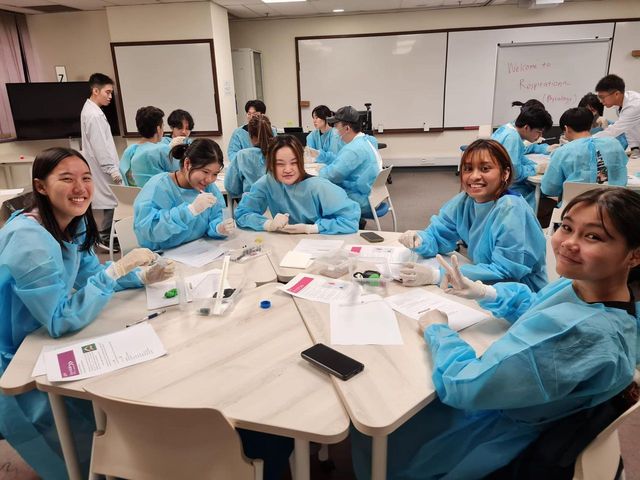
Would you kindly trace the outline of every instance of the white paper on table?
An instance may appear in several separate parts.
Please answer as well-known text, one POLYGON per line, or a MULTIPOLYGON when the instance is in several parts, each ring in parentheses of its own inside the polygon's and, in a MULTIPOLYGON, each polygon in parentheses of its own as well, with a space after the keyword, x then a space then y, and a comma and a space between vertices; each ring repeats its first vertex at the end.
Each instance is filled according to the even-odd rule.
POLYGON ((430 310, 437 309, 447 314, 449 326, 454 330, 459 331, 483 320, 489 318, 487 314, 457 302, 424 290, 425 289, 412 289, 410 291, 388 297, 384 300, 395 310, 417 321, 424 314, 430 310))
POLYGON ((391 307, 378 295, 367 295, 361 297, 359 302, 347 304, 343 304, 335 302, 330 304, 331 345, 402 345, 403 343, 395 314, 391 307))
POLYGON ((312 274, 301 274, 297 275, 285 285, 281 285, 277 287, 281 290, 294 296, 301 298, 324 303, 331 303, 335 302, 342 303, 346 303, 353 300, 354 296, 358 295, 359 291, 349 282, 341 280, 336 280, 312 274))
POLYGON ((68 346, 49 351, 44 354, 48 381, 59 381, 72 381, 95 376, 154 359, 166 354, 166 350, 152 326, 147 323, 143 323, 106 335, 83 340, 68 346))
POLYGON ((640 185, 640 178, 639 178, 634 175, 628 175, 628 178, 627 185, 636 186, 640 185))
POLYGON ((387 260, 390 264, 397 263, 403 263, 410 262, 415 255, 412 251, 402 246, 392 246, 386 245, 382 246, 364 245, 350 245, 346 247, 349 253, 362 257, 371 258, 381 258, 387 260))
POLYGON ((311 254, 303 252, 293 250, 288 252, 282 259, 279 266, 285 268, 290 268, 305 269, 309 267, 312 262, 312 258, 311 254))
POLYGON ((199 239, 169 250, 164 252, 163 257, 171 259, 190 266, 198 268, 208 264, 224 254, 226 250, 223 245, 216 247, 209 242, 203 239, 199 239))
POLYGON ((294 249, 294 251, 307 253, 311 255, 313 259, 341 248, 344 242, 341 240, 318 240, 304 239, 299 241, 299 242, 294 249))
POLYGON ((58 345, 46 345, 43 346, 34 366, 31 376, 32 378, 46 374, 46 365, 44 359, 44 353, 52 350, 62 348, 58 345))
POLYGON ((23 193, 24 192, 24 188, 18 188, 14 189, 0 189, 0 196, 5 196, 18 195, 23 193))
MULTIPOLYGON (((185 284, 187 296, 187 302, 191 302, 195 298, 212 298, 217 291, 217 287, 221 270, 219 269, 213 269, 205 272, 199 273, 185 277, 185 284)), ((178 296, 170 298, 165 298, 164 293, 177 287, 176 283, 177 279, 175 277, 164 281, 152 284, 146 286, 147 306, 149 310, 159 309, 178 304, 179 300, 178 296)), ((224 288, 231 288, 226 280, 224 288)))

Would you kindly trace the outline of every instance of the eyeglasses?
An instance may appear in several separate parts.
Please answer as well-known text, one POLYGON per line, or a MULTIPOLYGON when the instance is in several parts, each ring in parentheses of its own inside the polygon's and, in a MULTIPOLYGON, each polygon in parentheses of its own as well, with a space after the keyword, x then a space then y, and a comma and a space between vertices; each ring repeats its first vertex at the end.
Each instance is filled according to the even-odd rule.
POLYGON ((618 92, 616 91, 612 91, 614 92, 610 92, 604 95, 598 94, 597 97, 601 101, 608 97, 618 92))

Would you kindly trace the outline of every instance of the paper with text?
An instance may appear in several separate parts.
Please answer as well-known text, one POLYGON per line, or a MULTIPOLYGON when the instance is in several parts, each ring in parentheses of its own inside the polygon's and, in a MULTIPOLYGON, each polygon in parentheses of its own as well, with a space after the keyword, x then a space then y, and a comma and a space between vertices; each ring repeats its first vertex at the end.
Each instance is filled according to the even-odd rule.
POLYGON ((168 258, 193 267, 202 267, 213 261, 224 254, 226 250, 223 245, 217 246, 203 239, 200 239, 163 252, 163 257, 168 258))
POLYGON ((313 259, 331 252, 340 249, 344 243, 342 240, 320 240, 302 239, 293 250, 295 251, 307 253, 311 255, 313 259))
POLYGON ((346 303, 353 301, 353 297, 358 295, 358 290, 349 282, 341 280, 335 280, 316 275, 308 274, 298 274, 290 281, 286 285, 282 285, 277 288, 294 296, 301 298, 324 303, 334 303, 332 302, 346 303))

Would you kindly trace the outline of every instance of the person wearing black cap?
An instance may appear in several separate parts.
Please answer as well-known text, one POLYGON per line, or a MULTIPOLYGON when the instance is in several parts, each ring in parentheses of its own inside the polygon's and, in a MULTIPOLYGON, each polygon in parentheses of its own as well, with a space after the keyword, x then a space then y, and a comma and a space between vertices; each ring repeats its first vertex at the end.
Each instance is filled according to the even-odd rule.
POLYGON ((337 154, 334 159, 330 160, 331 155, 326 152, 320 152, 316 162, 328 164, 320 170, 318 175, 329 180, 344 189, 349 197, 360 205, 363 217, 360 222, 361 229, 367 221, 363 218, 371 218, 372 214, 368 199, 373 184, 381 168, 381 163, 379 155, 376 149, 361 131, 360 114, 353 106, 346 106, 337 110, 334 116, 327 118, 327 122, 334 127, 346 145, 337 154))

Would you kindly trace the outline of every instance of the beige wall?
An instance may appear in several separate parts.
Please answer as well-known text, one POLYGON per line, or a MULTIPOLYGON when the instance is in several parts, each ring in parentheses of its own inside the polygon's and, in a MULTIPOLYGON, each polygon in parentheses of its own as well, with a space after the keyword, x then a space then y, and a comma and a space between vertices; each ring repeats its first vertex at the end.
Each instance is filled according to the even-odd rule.
MULTIPOLYGON (((230 22, 232 48, 252 48, 262 52, 265 94, 265 101, 271 121, 278 126, 297 125, 298 121, 295 52, 295 36, 303 36, 387 32, 538 23, 640 17, 640 0, 604 0, 600 1, 567 3, 555 8, 532 10, 509 6, 453 9, 380 14, 354 15, 293 19, 251 20, 234 20, 230 22)), ((439 133, 406 135, 388 134, 379 135, 379 139, 390 146, 383 153, 383 158, 413 158, 424 159, 428 162, 430 157, 450 156, 457 151, 458 146, 475 138, 476 133, 471 130, 439 133)), ((635 82, 640 90, 640 75, 629 76, 630 88, 635 82)), ((303 126, 310 122, 303 118, 303 126)))

